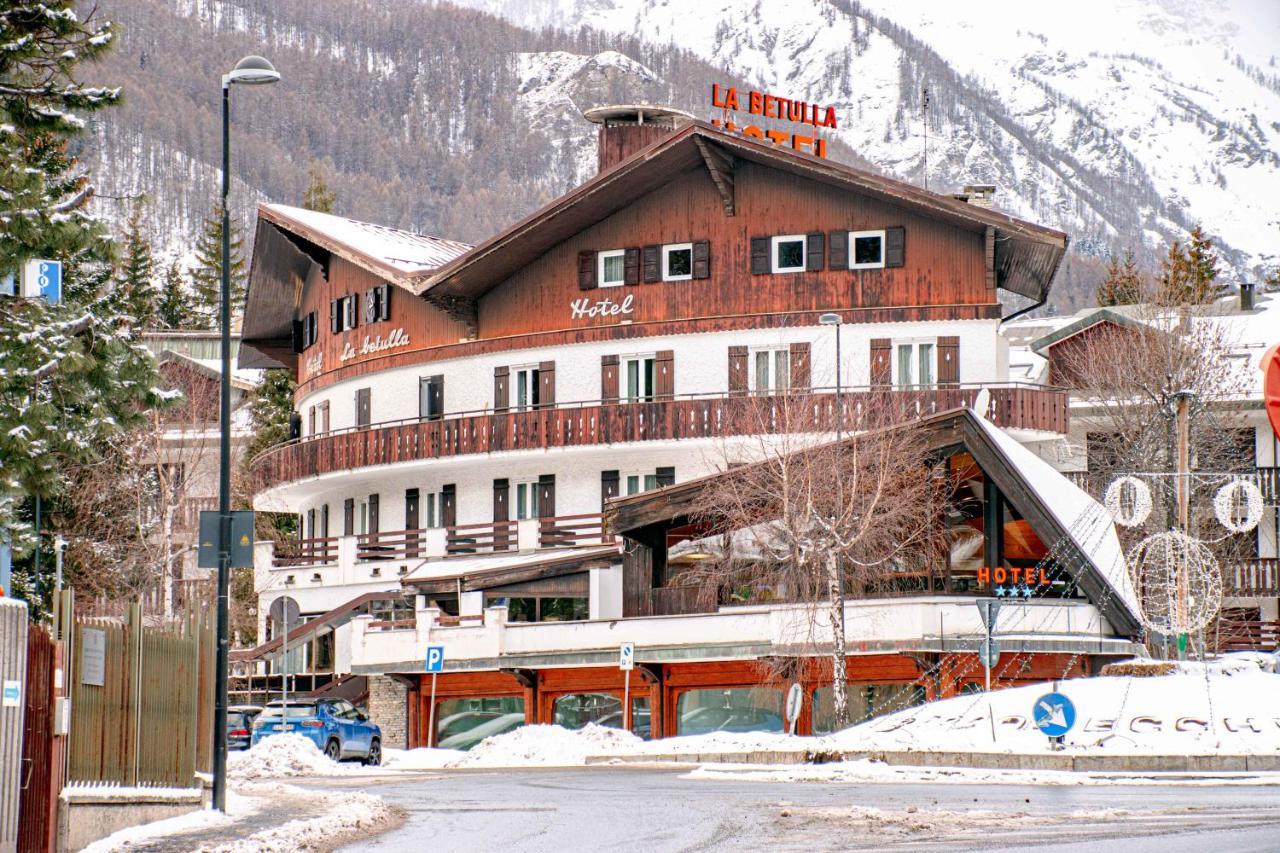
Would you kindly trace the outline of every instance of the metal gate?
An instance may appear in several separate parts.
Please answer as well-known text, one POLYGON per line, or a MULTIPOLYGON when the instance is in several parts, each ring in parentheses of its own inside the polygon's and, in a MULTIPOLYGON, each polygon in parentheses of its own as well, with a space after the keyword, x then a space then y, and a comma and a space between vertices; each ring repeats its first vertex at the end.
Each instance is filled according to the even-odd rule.
POLYGON ((21 791, 19 797, 19 815, 18 850, 22 853, 40 853, 54 849, 57 803, 61 785, 63 737, 56 737, 54 716, 62 672, 58 646, 46 627, 30 626, 27 641, 27 672, 21 791))

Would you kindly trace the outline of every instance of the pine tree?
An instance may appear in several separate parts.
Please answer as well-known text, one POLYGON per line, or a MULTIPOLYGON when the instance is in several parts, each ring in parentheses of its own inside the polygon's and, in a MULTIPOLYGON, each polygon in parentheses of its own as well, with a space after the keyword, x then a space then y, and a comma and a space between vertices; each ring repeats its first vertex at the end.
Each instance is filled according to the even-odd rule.
POLYGON ((143 230, 142 221, 142 199, 134 201, 132 212, 127 222, 123 242, 124 257, 116 279, 117 292, 116 297, 123 313, 132 320, 135 328, 147 328, 156 324, 156 314, 159 295, 155 280, 155 265, 151 246, 143 230))
POLYGON ((1218 287, 1215 283, 1218 275, 1217 265, 1218 259, 1213 250, 1213 241, 1203 233, 1201 225, 1196 225, 1190 233, 1190 241, 1185 245, 1175 240, 1170 246, 1167 254, 1161 263, 1161 271, 1158 282, 1158 297, 1164 305, 1175 305, 1206 304, 1218 296, 1218 287))
POLYGON ((330 190, 325 179, 324 171, 320 163, 314 163, 309 172, 309 183, 304 193, 302 204, 303 208, 325 213, 333 213, 336 200, 336 194, 330 190))
POLYGON ((162 327, 170 329, 179 329, 198 328, 196 313, 186 287, 180 265, 175 260, 165 272, 164 281, 156 302, 155 317, 158 324, 162 327))
POLYGON ((294 411, 294 394, 296 384, 289 370, 281 369, 266 370, 262 382, 251 392, 249 402, 249 414, 253 435, 245 450, 244 456, 247 461, 267 448, 288 440, 290 419, 294 411))
POLYGON ((1133 304, 1141 301, 1144 287, 1142 275, 1138 269, 1132 250, 1125 250, 1123 260, 1119 261, 1113 256, 1108 263, 1106 277, 1098 287, 1096 293, 1097 302, 1100 307, 1133 304))
MULTIPOLYGON (((206 329, 216 327, 220 309, 222 233, 222 211, 219 205, 206 221, 195 248, 196 263, 190 274, 194 289, 197 318, 206 329)), ((246 262, 243 251, 243 238, 233 220, 231 224, 230 259, 231 306, 233 316, 238 316, 243 310, 246 287, 246 262)))

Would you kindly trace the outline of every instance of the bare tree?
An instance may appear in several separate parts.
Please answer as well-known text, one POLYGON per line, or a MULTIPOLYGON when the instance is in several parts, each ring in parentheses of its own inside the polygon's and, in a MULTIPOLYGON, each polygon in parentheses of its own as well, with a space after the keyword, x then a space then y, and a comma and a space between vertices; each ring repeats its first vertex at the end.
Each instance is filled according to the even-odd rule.
POLYGON ((934 475, 925 436, 911 424, 917 394, 875 392, 845 400, 843 430, 853 436, 836 442, 834 395, 787 394, 738 398, 731 403, 728 417, 736 422, 726 433, 750 437, 726 441, 719 462, 723 475, 709 478, 700 499, 699 524, 710 534, 718 558, 697 563, 675 582, 701 586, 703 597, 725 597, 726 592, 748 588, 762 598, 810 604, 810 645, 830 660, 836 726, 849 724, 846 689, 844 612, 846 599, 886 595, 898 589, 928 588, 942 548, 941 510, 947 479, 934 475))

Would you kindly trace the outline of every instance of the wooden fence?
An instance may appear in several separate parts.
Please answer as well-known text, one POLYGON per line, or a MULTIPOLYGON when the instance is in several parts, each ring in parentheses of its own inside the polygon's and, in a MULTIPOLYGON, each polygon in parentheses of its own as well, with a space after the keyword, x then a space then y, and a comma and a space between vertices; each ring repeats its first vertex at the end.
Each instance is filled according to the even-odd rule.
POLYGON ((67 765, 67 781, 195 787, 195 771, 208 771, 211 767, 215 639, 213 620, 209 613, 188 617, 181 625, 171 628, 144 627, 140 606, 132 605, 124 621, 90 618, 76 619, 72 628, 70 678, 72 709, 67 765))

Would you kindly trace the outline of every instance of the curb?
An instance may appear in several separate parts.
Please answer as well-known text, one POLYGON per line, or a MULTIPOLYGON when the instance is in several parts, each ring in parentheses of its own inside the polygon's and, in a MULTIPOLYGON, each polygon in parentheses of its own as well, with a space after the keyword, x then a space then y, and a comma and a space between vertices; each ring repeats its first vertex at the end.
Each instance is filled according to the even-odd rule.
POLYGON ((1238 755, 1105 755, 1033 754, 889 751, 860 751, 817 753, 805 750, 740 753, 675 753, 615 756, 591 756, 586 759, 587 765, 646 763, 707 764, 713 763, 774 765, 791 764, 818 764, 844 760, 871 760, 894 766, 939 767, 960 767, 984 769, 1050 770, 1076 772, 1242 772, 1280 771, 1280 754, 1238 755))

